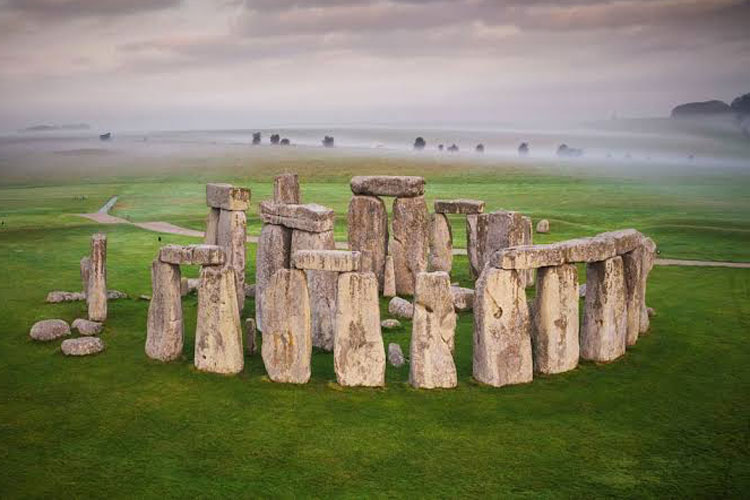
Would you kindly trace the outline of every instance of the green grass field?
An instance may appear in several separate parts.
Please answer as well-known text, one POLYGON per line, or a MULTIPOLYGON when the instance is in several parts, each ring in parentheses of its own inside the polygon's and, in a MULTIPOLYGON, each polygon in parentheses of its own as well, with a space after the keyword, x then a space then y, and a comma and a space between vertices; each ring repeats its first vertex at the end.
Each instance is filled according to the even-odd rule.
MULTIPOLYGON (((252 496, 585 497, 744 497, 750 487, 750 269, 655 268, 649 283, 648 302, 656 311, 651 330, 625 357, 609 365, 584 364, 568 374, 536 378, 532 384, 497 389, 480 386, 471 381, 471 313, 459 315, 456 348, 459 387, 449 391, 416 391, 407 386, 408 368, 388 368, 386 389, 342 389, 336 385, 331 353, 314 352, 312 382, 301 387, 269 383, 259 356, 247 357, 243 374, 231 378, 196 372, 192 367, 196 297, 184 299, 186 343, 183 360, 168 365, 149 361, 143 351, 148 302, 131 299, 112 301, 103 335, 108 350, 92 358, 66 359, 56 343, 31 343, 27 331, 36 320, 59 317, 69 321, 85 315, 84 303, 44 304, 48 290, 79 290, 78 260, 87 253, 91 233, 105 229, 109 238, 109 287, 136 296, 150 292, 149 264, 162 244, 195 241, 123 225, 101 226, 72 214, 95 211, 112 195, 121 196, 113 214, 139 221, 164 220, 199 230, 206 212, 202 189, 206 181, 224 181, 251 186, 255 205, 250 213, 249 233, 258 234, 257 202, 269 196, 274 172, 296 170, 302 175, 304 199, 333 207, 337 213, 336 239, 346 240, 347 178, 356 173, 416 173, 428 176, 428 198, 469 197, 485 199, 489 209, 510 208, 552 221, 552 233, 536 241, 553 241, 631 226, 655 238, 664 257, 750 261, 750 178, 742 175, 626 177, 583 174, 565 168, 547 169, 346 158, 329 161, 294 157, 237 165, 235 161, 195 163, 171 173, 118 170, 65 178, 13 179, 0 185, 0 249, 4 262, 0 270, 0 389, 0 452, 5 465, 0 484, 1 497, 248 497, 252 496)), ((385 342, 398 342, 408 353, 410 322, 383 335, 385 342)), ((454 281, 470 285, 465 257, 454 261, 454 281)), ((465 240, 462 220, 453 220, 457 247, 465 240)), ((249 245, 247 277, 254 282, 254 245, 249 245)), ((245 315, 252 316, 255 304, 248 298, 245 315)))

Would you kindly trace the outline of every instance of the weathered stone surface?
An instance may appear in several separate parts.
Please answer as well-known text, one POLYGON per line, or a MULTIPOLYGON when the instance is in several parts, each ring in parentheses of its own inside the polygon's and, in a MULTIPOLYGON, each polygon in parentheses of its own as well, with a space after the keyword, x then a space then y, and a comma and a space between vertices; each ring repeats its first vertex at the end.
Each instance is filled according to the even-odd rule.
POLYGON ((657 248, 655 242, 650 238, 643 238, 643 259, 641 279, 642 279, 641 308, 640 323, 639 334, 644 334, 649 330, 650 324, 650 318, 652 315, 648 313, 648 309, 652 309, 647 307, 646 302, 646 294, 648 277, 655 263, 656 249, 657 248))
POLYGON ((637 248, 622 255, 625 287, 626 329, 626 346, 632 346, 636 344, 640 333, 640 326, 642 310, 644 302, 643 297, 645 284, 642 278, 643 273, 644 253, 644 246, 640 244, 637 248))
POLYGON ((388 218, 386 208, 382 199, 371 196, 360 196, 354 195, 350 202, 348 212, 348 235, 349 249, 362 253, 362 263, 361 270, 375 273, 381 290, 383 289, 386 256, 389 236, 388 231, 388 218))
POLYGON ((77 338, 64 340, 61 345, 61 349, 64 355, 69 356, 85 356, 95 354, 101 352, 105 349, 105 344, 99 337, 85 336, 77 338))
POLYGON ((578 293, 579 298, 585 298, 586 294, 586 284, 584 283, 579 286, 578 293))
POLYGON ((30 338, 37 341, 48 341, 55 340, 62 337, 70 335, 71 331, 68 323, 60 319, 49 319, 36 322, 32 327, 29 333, 30 338))
POLYGON ((199 371, 223 374, 236 374, 242 371, 244 364, 240 315, 237 302, 236 283, 234 271, 230 267, 210 266, 202 266, 200 274, 200 284, 198 292, 198 305, 195 340, 194 364, 199 371))
POLYGON ((392 224, 393 238, 390 242, 389 254, 393 257, 397 295, 413 295, 417 273, 427 271, 429 247, 429 215, 424 197, 418 196, 411 198, 395 198, 393 205, 393 215, 392 224))
POLYGON ((256 309, 256 325, 260 332, 264 330, 262 321, 264 306, 264 291, 267 284, 277 270, 289 267, 291 251, 291 230, 283 226, 271 224, 264 224, 259 237, 256 254, 256 295, 255 299, 256 309))
POLYGON ((433 273, 421 273, 417 276, 412 333, 410 347, 410 369, 409 382, 413 387, 429 389, 436 388, 451 388, 457 386, 457 378, 455 364, 453 358, 456 317, 453 305, 453 299, 450 289, 450 276, 443 271, 433 273))
POLYGON ((256 296, 256 285, 254 284, 248 284, 246 283, 244 288, 245 292, 245 297, 248 298, 255 298, 256 296))
POLYGON ((352 272, 339 274, 336 316, 336 332, 334 342, 334 367, 338 383, 343 386, 359 386, 376 387, 385 385, 385 351, 381 333, 378 297, 378 284, 374 273, 365 273, 352 272))
POLYGON ((384 272, 383 291, 383 297, 396 297, 395 270, 393 259, 392 256, 388 255, 385 260, 384 272))
POLYGON ((106 265, 107 249, 107 238, 105 234, 101 233, 95 233, 91 239, 91 249, 90 260, 91 258, 90 272, 86 297, 88 308, 88 319, 95 321, 105 321, 107 317, 107 269, 106 265))
POLYGON ((91 268, 91 261, 89 256, 83 256, 80 261, 80 273, 82 284, 82 289, 81 289, 84 294, 84 301, 85 299, 85 294, 87 291, 91 268))
POLYGON ((129 297, 127 294, 123 292, 115 290, 108 290, 107 292, 107 296, 108 300, 124 299, 129 297))
POLYGON ((274 179, 274 190, 273 201, 277 203, 294 204, 300 204, 301 202, 300 188, 298 175, 293 173, 285 173, 276 176, 274 179))
POLYGON ((265 223, 282 225, 289 228, 312 232, 326 232, 333 230, 334 220, 334 213, 332 209, 316 204, 311 204, 297 205, 276 203, 267 200, 260 203, 260 212, 261 220, 265 223))
POLYGON ((594 238, 610 238, 614 240, 615 251, 616 255, 622 255, 625 253, 632 251, 642 244, 643 240, 643 235, 638 231, 634 229, 625 229, 616 231, 601 233, 594 238))
POLYGON ((626 344, 627 322, 624 278, 622 257, 617 256, 602 262, 595 262, 587 265, 587 290, 584 308, 584 316, 580 336, 580 354, 583 359, 601 362, 609 362, 625 354, 626 344))
POLYGON ((251 355, 255 354, 258 350, 256 323, 254 318, 247 318, 245 321, 245 341, 244 345, 246 354, 251 355))
MULTIPOLYGON (((522 220, 524 233, 523 238, 523 245, 533 245, 533 227, 532 218, 523 215, 522 220)), ((535 274, 533 269, 527 269, 523 274, 525 277, 525 286, 528 288, 533 286, 535 281, 535 274)))
POLYGON ((381 328, 386 329, 393 329, 398 328, 402 325, 401 324, 397 319, 388 318, 390 319, 385 319, 381 321, 381 328))
POLYGON ((550 229, 549 221, 546 219, 543 219, 539 220, 536 226, 536 232, 540 234, 544 234, 549 233, 550 229))
POLYGON ((308 382, 311 374, 310 366, 312 350, 311 311, 306 277, 304 271, 297 270, 279 269, 273 276, 264 290, 264 300, 269 306, 264 308, 261 354, 266 370, 270 379, 275 382, 304 384, 308 382))
POLYGON ((240 312, 244 309, 244 294, 246 259, 246 250, 247 232, 246 213, 242 211, 232 211, 222 210, 220 216, 217 237, 217 244, 224 249, 226 265, 234 271, 235 277, 235 289, 237 293, 238 308, 240 312))
POLYGON ((103 324, 99 322, 90 321, 86 319, 79 318, 74 320, 71 327, 79 332, 79 334, 86 336, 93 336, 97 335, 101 333, 103 329, 103 324))
POLYGON ((389 364, 397 368, 403 366, 406 362, 404 357, 403 352, 399 344, 393 343, 389 343, 388 348, 388 360, 389 364))
POLYGON ((218 228, 221 210, 217 208, 209 208, 208 215, 206 221, 206 229, 204 235, 204 243, 208 245, 217 245, 218 232, 218 228))
POLYGON ((466 215, 473 214, 479 214, 484 212, 485 202, 480 200, 464 199, 456 199, 452 200, 435 200, 434 205, 434 210, 436 213, 449 214, 462 214, 466 215))
POLYGON ((465 288, 457 286, 451 286, 451 292, 453 299, 453 303, 455 311, 463 312, 468 311, 473 309, 473 305, 475 293, 473 289, 465 288))
POLYGON ((563 256, 564 262, 569 263, 580 262, 587 263, 603 261, 616 256, 616 250, 614 238, 602 237, 579 238, 565 241, 555 244, 559 249, 563 256))
POLYGON ((571 370, 577 366, 579 357, 579 309, 577 267, 573 264, 565 264, 560 266, 540 268, 537 275, 536 297, 532 311, 532 341, 534 366, 535 372, 547 374, 559 373, 571 370))
POLYGON ((412 303, 402 298, 398 297, 393 297, 389 303, 388 310, 391 315, 396 316, 400 318, 407 319, 412 319, 414 310, 412 303))
POLYGON ((527 228, 529 223, 525 221, 523 216, 519 212, 505 211, 497 211, 481 215, 480 218, 486 219, 486 231, 482 263, 483 267, 488 258, 498 250, 506 248, 525 244, 528 234, 527 228))
POLYGON ((331 250, 297 250, 292 256, 292 267, 297 269, 308 270, 317 270, 337 272, 345 272, 358 271, 360 268, 361 254, 357 251, 331 250))
POLYGON ((466 218, 467 252, 472 276, 474 279, 478 278, 482 271, 484 263, 483 260, 484 236, 486 228, 486 219, 479 214, 469 214, 466 218))
POLYGON ((383 196, 402 197, 414 197, 424 195, 425 178, 416 176, 356 176, 351 179, 350 185, 353 193, 357 195, 383 196))
POLYGON ((246 188, 234 187, 230 184, 216 183, 210 183, 206 185, 206 198, 207 206, 214 208, 233 211, 245 211, 249 209, 250 195, 250 190, 246 188))
POLYGON ((142 294, 138 296, 138 299, 141 300, 147 301, 151 301, 151 297, 150 295, 142 294))
POLYGON ((45 300, 48 303, 57 303, 66 302, 81 301, 86 300, 86 296, 85 292, 54 291, 50 291, 45 300))
POLYGON ((192 293, 196 293, 200 283, 200 280, 196 278, 181 278, 181 294, 183 297, 187 295, 192 293))
POLYGON ((165 362, 174 360, 182 356, 184 332, 180 287, 181 275, 180 267, 175 264, 168 264, 157 259, 152 262, 151 270, 152 290, 152 298, 149 305, 147 324, 147 336, 145 346, 147 357, 165 362))
MULTIPOLYGON (((330 271, 306 270, 307 282, 309 290, 312 315, 312 332, 313 346, 328 351, 333 350, 333 338, 335 325, 337 282, 338 273, 330 271)), ((298 230, 294 230, 292 234, 291 251, 292 255, 302 250, 333 250, 335 246, 333 232, 313 233, 298 230)))
POLYGON ((447 216, 441 213, 435 213, 431 215, 430 222, 429 257, 428 266, 430 270, 435 271, 451 272, 452 268, 453 254, 452 229, 447 216))
POLYGON ((530 321, 523 280, 515 270, 504 270, 486 267, 477 282, 474 307, 473 376, 479 382, 498 387, 511 384, 530 382, 533 377, 533 366, 530 330, 530 321))
POLYGON ((651 307, 647 307, 646 309, 646 313, 649 319, 656 315, 655 309, 651 307))
POLYGON ((225 263, 226 259, 225 252, 221 246, 201 244, 197 245, 178 245, 170 244, 161 248, 159 252, 159 260, 165 263, 177 265, 221 265, 225 263))
POLYGON ((521 270, 536 269, 542 267, 551 267, 561 265, 565 263, 565 256, 563 250, 559 244, 552 244, 550 245, 523 245, 502 249, 492 254, 487 260, 487 264, 493 267, 510 270, 512 269, 521 270))

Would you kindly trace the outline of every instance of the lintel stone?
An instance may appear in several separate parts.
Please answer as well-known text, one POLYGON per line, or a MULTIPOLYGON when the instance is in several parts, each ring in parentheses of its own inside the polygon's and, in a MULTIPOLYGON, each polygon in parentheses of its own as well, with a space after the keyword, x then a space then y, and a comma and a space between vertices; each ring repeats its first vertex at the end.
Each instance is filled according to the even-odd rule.
POLYGON ((235 187, 230 184, 218 183, 208 183, 206 186, 206 202, 209 207, 227 210, 234 210, 245 211, 249 209, 250 195, 250 190, 246 188, 235 187))
POLYGON ((332 250, 297 250, 292 257, 292 266, 298 269, 343 272, 359 271, 361 253, 356 251, 332 250))

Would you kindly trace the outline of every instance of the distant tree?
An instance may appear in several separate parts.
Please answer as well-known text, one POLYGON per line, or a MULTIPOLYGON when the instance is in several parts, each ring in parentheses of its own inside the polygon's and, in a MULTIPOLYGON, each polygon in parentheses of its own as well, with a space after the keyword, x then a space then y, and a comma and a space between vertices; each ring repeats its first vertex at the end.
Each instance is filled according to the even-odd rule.
POLYGON ((484 153, 485 149, 484 145, 480 143, 475 148, 475 152, 478 153, 484 153))
POLYGON ((455 144, 452 144, 451 146, 446 149, 450 152, 457 152, 459 151, 459 147, 455 144))
POLYGON ((572 148, 563 143, 558 147, 557 151, 557 155, 561 157, 578 157, 583 156, 583 150, 576 148, 572 148))
POLYGON ((326 135, 323 140, 322 143, 324 147, 330 148, 334 147, 334 137, 326 135))
POLYGON ((271 144, 276 145, 278 145, 281 139, 279 134, 273 134, 272 136, 271 134, 270 140, 271 144))
POLYGON ((731 104, 731 109, 735 112, 741 115, 750 115, 750 92, 734 99, 731 104))
POLYGON ((527 142, 523 142, 519 145, 518 150, 519 157, 520 156, 528 156, 529 154, 529 145, 527 142))
POLYGON ((414 149, 417 150, 422 150, 426 147, 426 142, 423 137, 419 136, 421 137, 417 137, 414 143, 414 149))
POLYGON ((286 146, 290 145, 290 141, 288 138, 285 138, 281 139, 279 144, 282 146, 286 146))
POLYGON ((443 144, 439 144, 438 146, 438 150, 442 152, 444 150, 444 146, 443 144))
POLYGON ((253 132, 252 143, 254 145, 259 145, 261 142, 261 133, 259 132, 255 132, 254 134, 253 132))

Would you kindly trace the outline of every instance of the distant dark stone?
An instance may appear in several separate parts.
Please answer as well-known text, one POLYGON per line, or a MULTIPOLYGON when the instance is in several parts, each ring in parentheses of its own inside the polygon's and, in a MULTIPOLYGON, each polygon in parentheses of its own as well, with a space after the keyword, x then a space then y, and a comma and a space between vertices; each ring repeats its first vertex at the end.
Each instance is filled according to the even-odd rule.
POLYGON ((334 137, 330 136, 325 136, 322 142, 323 146, 326 147, 330 148, 334 147, 334 137))
POLYGON ((475 148, 475 152, 478 153, 484 153, 485 149, 484 145, 480 143, 475 148))
POLYGON ((255 132, 254 134, 253 132, 252 143, 254 145, 259 145, 261 142, 261 132, 255 132))
POLYGON ((459 147, 455 144, 452 144, 451 146, 446 149, 450 152, 457 152, 459 151, 459 147))
POLYGON ((276 145, 278 145, 281 139, 279 134, 274 134, 270 136, 270 140, 271 144, 276 145))
POLYGON ((529 154, 529 146, 527 142, 522 142, 519 146, 518 148, 518 152, 519 156, 528 156, 529 154))
POLYGON ((417 137, 414 143, 414 149, 417 150, 422 150, 426 147, 426 142, 423 137, 419 136, 421 137, 417 137))
POLYGON ((671 113, 672 118, 691 117, 697 117, 711 115, 725 114, 731 112, 732 110, 729 105, 722 101, 718 100, 709 100, 711 101, 694 102, 683 104, 675 107, 671 113))

